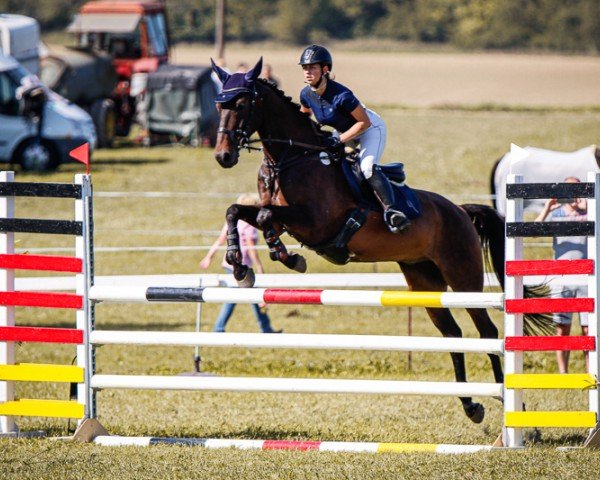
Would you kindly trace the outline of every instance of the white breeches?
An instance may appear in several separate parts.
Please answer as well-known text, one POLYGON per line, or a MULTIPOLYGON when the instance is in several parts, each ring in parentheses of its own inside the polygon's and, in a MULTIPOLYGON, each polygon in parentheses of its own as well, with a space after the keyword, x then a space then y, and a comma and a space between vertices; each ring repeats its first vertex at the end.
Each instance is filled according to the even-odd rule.
POLYGON ((372 176, 373 166, 379 162, 383 154, 386 143, 387 133, 386 125, 379 115, 367 108, 367 113, 371 122, 371 126, 366 131, 356 138, 360 144, 360 168, 367 180, 372 176))

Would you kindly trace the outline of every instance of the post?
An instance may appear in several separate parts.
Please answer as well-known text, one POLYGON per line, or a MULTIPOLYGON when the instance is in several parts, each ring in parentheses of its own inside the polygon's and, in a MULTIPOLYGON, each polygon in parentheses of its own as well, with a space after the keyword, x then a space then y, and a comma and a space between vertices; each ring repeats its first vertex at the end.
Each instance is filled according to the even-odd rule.
MULTIPOLYGON (((588 330, 588 335, 596 339, 596 347, 594 350, 589 352, 589 373, 592 377, 597 379, 600 371, 600 358, 598 354, 599 343, 598 314, 598 300, 600 297, 600 277, 598 274, 598 259, 600 232, 600 227, 598 202, 600 197, 600 174, 589 171, 587 181, 594 184, 594 197, 593 201, 588 200, 588 220, 594 221, 594 236, 588 238, 588 258, 594 259, 594 273, 588 276, 588 297, 594 298, 594 311, 588 314, 589 323, 588 330)), ((600 400, 598 388, 589 389, 589 410, 596 413, 596 418, 598 422, 600 411, 600 400)), ((593 441, 596 447, 598 447, 599 440, 597 439, 598 425, 590 433, 586 445, 593 441)))
POLYGON ((215 54, 217 60, 224 58, 225 46, 224 36, 225 31, 225 27, 224 23, 225 19, 225 0, 216 0, 215 23, 215 54))
MULTIPOLYGON (((504 387, 504 413, 522 411, 523 405, 523 391, 516 389, 508 389, 504 387)), ((523 336, 523 314, 504 314, 504 336, 523 336)), ((523 353, 518 351, 505 351, 504 359, 505 374, 523 373, 523 353)), ((505 276, 505 299, 518 299, 523 298, 523 280, 521 276, 505 276)), ((506 237, 505 261, 518 260, 523 259, 523 237, 506 237)), ((507 199, 506 214, 506 222, 523 221, 523 198, 517 199, 507 199)), ((510 447, 522 447, 522 429, 503 427, 503 446, 510 447)), ((510 174, 507 179, 507 183, 523 183, 523 176, 510 174)))
POLYGON ((93 194, 92 189, 91 176, 78 174, 75 178, 75 183, 82 186, 82 197, 75 202, 75 220, 82 222, 82 235, 76 238, 76 257, 82 259, 83 267, 82 273, 76 275, 76 293, 83 296, 84 301, 82 310, 77 311, 77 328, 84 331, 84 339, 83 344, 77 346, 77 365, 84 368, 84 382, 77 385, 77 401, 85 406, 85 418, 95 418, 96 414, 95 394, 91 386, 91 378, 95 372, 95 349, 89 342, 89 336, 94 327, 95 319, 95 308, 90 299, 89 291, 93 283, 94 274, 93 251, 93 209, 92 202, 93 194))
MULTIPOLYGON (((194 355, 194 373, 200 373, 200 366, 201 360, 200 353, 200 349, 199 345, 196 345, 194 355)), ((198 302, 196 308, 196 332, 200 334, 201 328, 202 304, 203 302, 198 302)), ((201 288, 203 283, 201 275, 200 277, 199 284, 199 288, 201 288)))
MULTIPOLYGON (((0 342, 0 364, 11 365, 15 363, 14 342, 0 342)), ((0 271, 0 291, 14 291, 14 270, 4 269, 0 271)), ((5 232, 0 234, 0 252, 6 254, 10 254, 14 253, 14 232, 5 232)), ((0 216, 4 218, 14 218, 14 197, 0 197, 0 216)), ((0 306, 0 326, 14 326, 14 306, 0 306)), ((0 403, 14 400, 14 386, 13 382, 7 381, 6 382, 0 381, 0 403)), ((6 434, 15 432, 18 430, 16 425, 12 416, 0 416, 0 433, 6 434)), ((10 182, 14 182, 14 172, 10 171, 2 171, 0 174, 0 182, 6 183, 10 182)))

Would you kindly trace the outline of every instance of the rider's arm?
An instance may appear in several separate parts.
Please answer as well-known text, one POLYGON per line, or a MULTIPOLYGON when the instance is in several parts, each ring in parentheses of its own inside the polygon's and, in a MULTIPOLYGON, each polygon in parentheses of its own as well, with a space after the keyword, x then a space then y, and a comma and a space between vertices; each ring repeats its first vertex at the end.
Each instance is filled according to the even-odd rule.
POLYGON ((300 107, 300 111, 304 113, 312 114, 312 112, 311 108, 305 106, 301 104, 300 107))
POLYGON ((357 122, 344 132, 340 134, 340 141, 343 143, 347 142, 359 136, 367 130, 371 126, 371 122, 364 107, 362 105, 358 105, 351 113, 351 114, 357 122))

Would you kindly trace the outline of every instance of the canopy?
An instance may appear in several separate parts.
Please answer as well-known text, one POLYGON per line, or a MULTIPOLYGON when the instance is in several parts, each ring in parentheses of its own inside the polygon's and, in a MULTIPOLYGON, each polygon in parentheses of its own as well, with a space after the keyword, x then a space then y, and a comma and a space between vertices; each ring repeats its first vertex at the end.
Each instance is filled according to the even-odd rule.
POLYGON ((116 33, 131 33, 136 29, 142 15, 135 13, 87 13, 85 14, 79 14, 75 16, 73 22, 68 26, 67 31, 74 33, 103 32, 116 33))

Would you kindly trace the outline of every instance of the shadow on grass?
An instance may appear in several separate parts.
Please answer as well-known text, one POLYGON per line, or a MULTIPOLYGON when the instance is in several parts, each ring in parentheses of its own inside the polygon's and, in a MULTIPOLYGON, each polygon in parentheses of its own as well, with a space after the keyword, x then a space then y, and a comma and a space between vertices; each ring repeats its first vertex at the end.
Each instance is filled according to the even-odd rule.
POLYGON ((140 158, 138 159, 119 159, 121 160, 114 159, 110 159, 92 160, 92 166, 115 165, 132 165, 161 164, 165 164, 171 161, 167 158, 147 159, 140 158))

